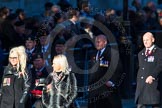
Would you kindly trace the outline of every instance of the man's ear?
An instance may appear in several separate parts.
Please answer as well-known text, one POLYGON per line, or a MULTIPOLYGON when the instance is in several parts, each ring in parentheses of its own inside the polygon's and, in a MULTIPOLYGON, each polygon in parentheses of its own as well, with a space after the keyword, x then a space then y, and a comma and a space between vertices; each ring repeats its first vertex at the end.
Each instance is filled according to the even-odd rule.
POLYGON ((152 42, 154 43, 155 42, 155 38, 152 38, 152 42))
POLYGON ((105 41, 105 45, 107 45, 107 43, 109 42, 105 41))

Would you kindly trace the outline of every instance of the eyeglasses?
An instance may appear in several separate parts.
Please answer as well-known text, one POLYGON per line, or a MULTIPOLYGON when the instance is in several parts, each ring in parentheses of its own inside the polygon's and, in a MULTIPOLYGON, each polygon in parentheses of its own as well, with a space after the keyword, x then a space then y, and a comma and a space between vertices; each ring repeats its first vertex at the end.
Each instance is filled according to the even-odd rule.
POLYGON ((19 57, 9 57, 9 59, 17 59, 19 57))

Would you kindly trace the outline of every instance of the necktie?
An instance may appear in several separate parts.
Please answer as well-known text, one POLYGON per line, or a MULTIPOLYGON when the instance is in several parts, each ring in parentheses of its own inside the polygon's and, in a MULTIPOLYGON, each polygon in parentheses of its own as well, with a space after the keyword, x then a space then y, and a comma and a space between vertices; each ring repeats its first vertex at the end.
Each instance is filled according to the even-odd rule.
POLYGON ((148 56, 150 51, 148 48, 146 51, 146 56, 148 56))
POLYGON ((44 45, 42 48, 42 51, 44 54, 45 50, 44 45))
POLYGON ((28 58, 30 62, 32 59, 32 53, 28 52, 27 55, 28 53, 28 58))
POLYGON ((98 51, 97 60, 100 60, 101 50, 98 51))

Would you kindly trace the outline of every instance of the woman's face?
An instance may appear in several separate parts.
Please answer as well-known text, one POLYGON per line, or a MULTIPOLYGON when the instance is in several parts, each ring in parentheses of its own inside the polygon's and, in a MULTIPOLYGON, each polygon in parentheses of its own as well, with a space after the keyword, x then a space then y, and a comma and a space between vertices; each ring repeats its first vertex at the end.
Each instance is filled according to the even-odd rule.
POLYGON ((19 61, 18 60, 18 55, 15 53, 11 53, 9 57, 9 62, 10 62, 12 66, 16 66, 17 65, 19 61))
POLYGON ((61 70, 61 66, 59 62, 54 59, 53 61, 53 65, 52 65, 54 73, 55 72, 60 72, 61 70))

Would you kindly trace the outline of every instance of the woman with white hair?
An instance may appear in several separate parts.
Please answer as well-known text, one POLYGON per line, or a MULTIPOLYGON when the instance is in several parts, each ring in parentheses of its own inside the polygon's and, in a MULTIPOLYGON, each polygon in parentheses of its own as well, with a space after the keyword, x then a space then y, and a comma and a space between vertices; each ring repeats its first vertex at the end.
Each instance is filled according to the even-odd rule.
POLYGON ((28 96, 29 90, 31 83, 31 77, 29 73, 26 68, 26 64, 27 56, 25 50, 26 49, 22 46, 18 46, 11 49, 9 53, 9 64, 5 67, 2 80, 1 88, 0 92, 1 96, 1 102, 0 108, 25 108, 25 103, 27 102, 27 98, 28 96))
POLYGON ((56 55, 58 56, 54 56, 53 63, 52 68, 53 66, 53 71, 47 78, 46 83, 46 87, 44 87, 43 92, 42 98, 43 104, 44 104, 46 108, 68 108, 75 98, 77 94, 77 84, 76 79, 74 73, 72 73, 67 61, 67 59, 65 55, 56 55))

